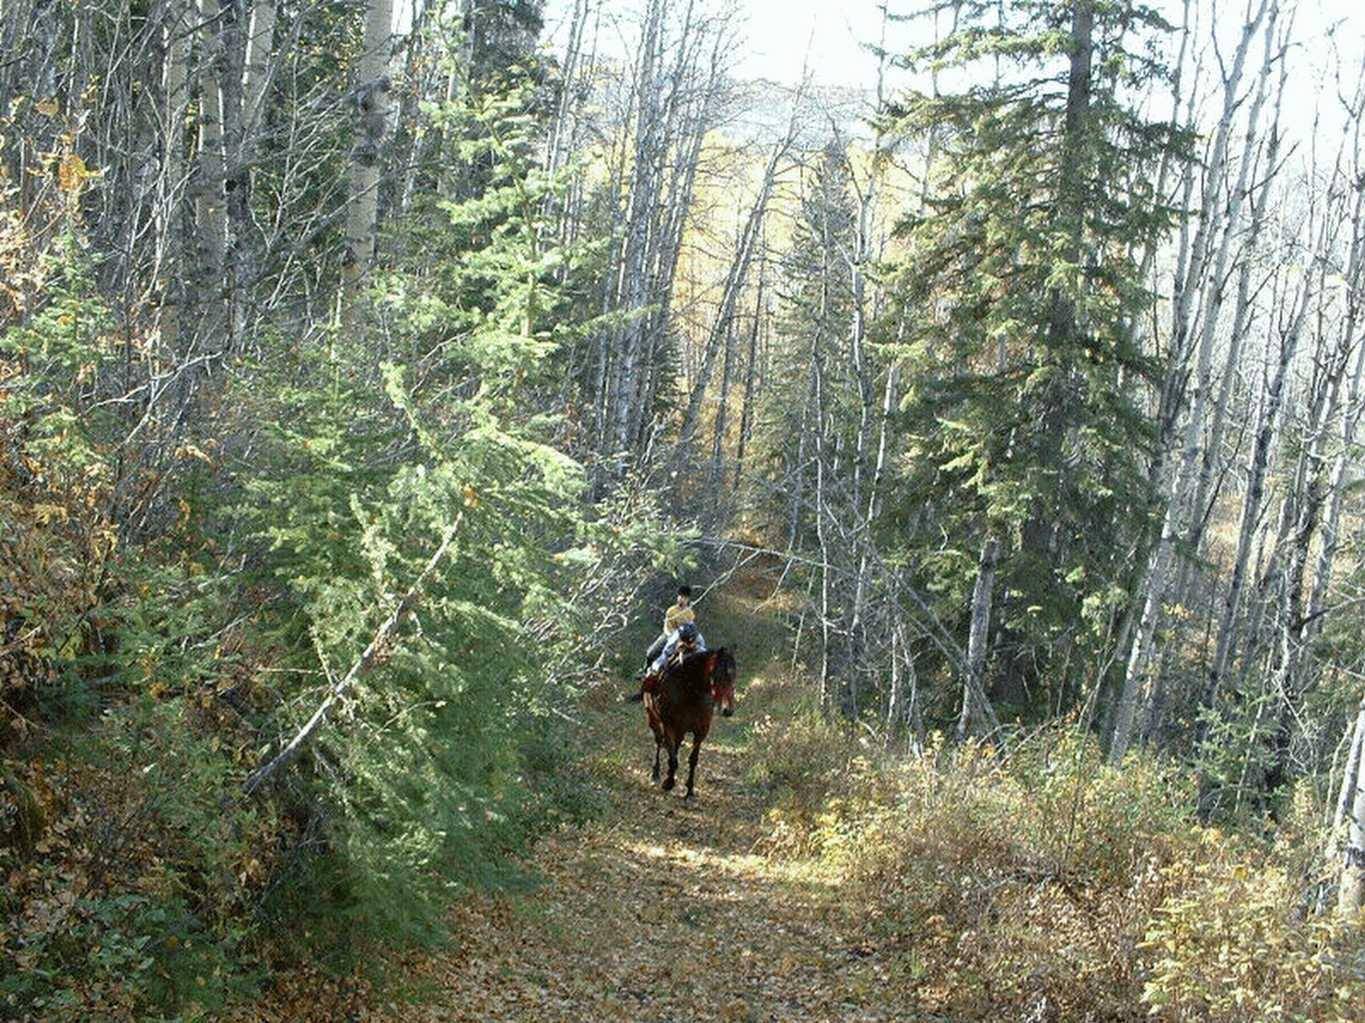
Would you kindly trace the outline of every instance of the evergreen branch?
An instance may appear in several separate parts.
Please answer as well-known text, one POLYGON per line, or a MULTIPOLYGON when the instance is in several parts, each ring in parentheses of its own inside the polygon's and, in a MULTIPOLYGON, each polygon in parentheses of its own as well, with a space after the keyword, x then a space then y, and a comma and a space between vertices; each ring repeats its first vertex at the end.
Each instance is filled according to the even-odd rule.
POLYGON ((243 785, 243 794, 250 796, 279 769, 293 760, 306 743, 325 721, 332 706, 342 697, 352 684, 373 666, 380 652, 415 604, 420 591, 449 548, 463 519, 463 511, 446 530, 440 544, 407 592, 390 615, 381 625, 363 652, 339 682, 335 683, 327 696, 290 742, 272 759, 255 770, 243 785))

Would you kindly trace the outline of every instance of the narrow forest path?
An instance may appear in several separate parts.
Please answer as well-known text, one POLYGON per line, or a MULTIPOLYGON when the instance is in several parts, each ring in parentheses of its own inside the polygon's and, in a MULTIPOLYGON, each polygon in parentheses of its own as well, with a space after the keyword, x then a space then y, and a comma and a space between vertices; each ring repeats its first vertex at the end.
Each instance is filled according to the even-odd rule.
POLYGON ((539 842, 529 862, 541 881, 530 893, 484 895, 464 902, 455 913, 456 948, 417 967, 431 1002, 419 1011, 399 1006, 393 1018, 435 1020, 632 1021, 636 1023, 690 1023, 694 1021, 861 1021, 911 1019, 898 1005, 888 967, 859 940, 859 907, 842 904, 836 883, 807 864, 772 858, 762 853, 766 792, 745 778, 756 720, 790 702, 790 685, 779 662, 745 666, 744 637, 760 636, 766 623, 751 619, 743 598, 727 598, 728 614, 702 613, 708 633, 739 646, 742 696, 735 718, 718 719, 700 757, 696 801, 687 805, 678 793, 663 793, 648 781, 652 746, 639 705, 609 703, 620 695, 602 693, 592 725, 602 743, 587 765, 610 801, 605 813, 583 827, 566 829, 539 842))

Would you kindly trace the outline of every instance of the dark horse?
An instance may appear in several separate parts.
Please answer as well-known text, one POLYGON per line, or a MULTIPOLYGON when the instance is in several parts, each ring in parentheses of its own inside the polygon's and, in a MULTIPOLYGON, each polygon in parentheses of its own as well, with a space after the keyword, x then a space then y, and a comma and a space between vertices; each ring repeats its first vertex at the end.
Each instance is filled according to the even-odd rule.
POLYGON ((656 692, 646 692, 643 701, 648 723, 656 739, 656 751, 651 780, 658 782, 660 775, 660 752, 666 748, 668 756, 668 773, 661 786, 666 792, 674 787, 680 745, 689 731, 693 736, 685 798, 692 799, 700 747, 710 728, 715 707, 719 705, 723 716, 731 716, 734 710, 735 660, 727 648, 689 653, 680 663, 668 665, 656 692))

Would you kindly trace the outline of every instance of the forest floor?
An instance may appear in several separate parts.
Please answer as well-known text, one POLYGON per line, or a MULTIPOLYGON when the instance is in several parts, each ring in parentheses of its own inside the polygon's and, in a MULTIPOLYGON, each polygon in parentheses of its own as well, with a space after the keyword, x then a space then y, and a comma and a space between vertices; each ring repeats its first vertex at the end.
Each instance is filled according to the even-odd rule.
POLYGON ((635 1023, 691 1023, 695 1021, 858 1021, 922 1019, 897 1006, 896 963, 882 959, 863 931, 869 908, 842 903, 836 880, 808 862, 771 858, 762 852, 767 791, 745 777, 755 721, 791 706, 795 692, 771 622, 763 619, 757 598, 731 593, 698 609, 711 645, 737 644, 740 667, 740 698, 734 718, 718 718, 700 756, 695 800, 683 802, 683 774, 675 791, 666 794, 649 782, 653 745, 639 704, 619 704, 621 691, 603 691, 585 707, 594 744, 585 766, 605 794, 606 810, 589 823, 548 836, 536 845, 527 864, 539 881, 530 891, 470 897, 454 910, 455 948, 412 964, 419 1006, 393 1005, 387 1018, 409 1020, 631 1021, 635 1023), (764 660, 746 659, 746 644, 764 660))

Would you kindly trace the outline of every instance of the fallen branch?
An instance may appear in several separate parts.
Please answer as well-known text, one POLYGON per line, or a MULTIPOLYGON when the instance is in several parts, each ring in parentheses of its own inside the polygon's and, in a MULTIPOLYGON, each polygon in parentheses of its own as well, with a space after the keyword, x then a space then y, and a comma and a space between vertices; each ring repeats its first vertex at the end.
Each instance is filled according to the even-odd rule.
POLYGON ((331 708, 354 682, 369 670, 387 641, 396 631, 414 604, 423 585, 445 554, 454 538, 462 519, 462 512, 446 530, 438 547, 412 585, 391 614, 381 625, 363 652, 341 679, 333 685, 327 696, 297 734, 277 755, 254 771, 243 785, 243 793, 248 797, 278 770, 296 757, 304 745, 324 722, 331 708))

